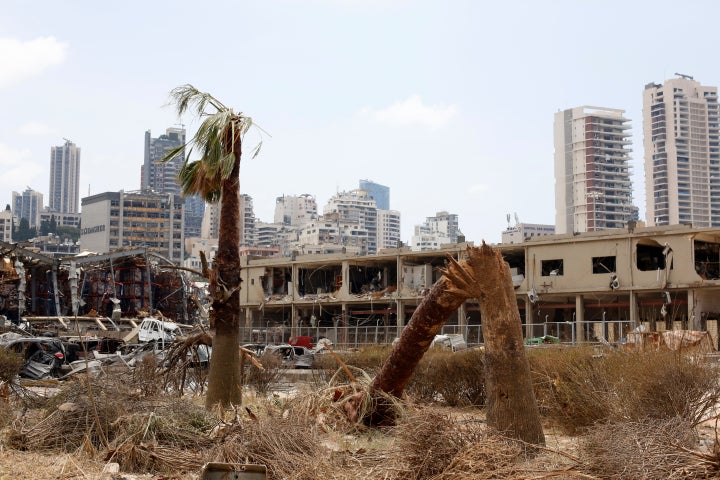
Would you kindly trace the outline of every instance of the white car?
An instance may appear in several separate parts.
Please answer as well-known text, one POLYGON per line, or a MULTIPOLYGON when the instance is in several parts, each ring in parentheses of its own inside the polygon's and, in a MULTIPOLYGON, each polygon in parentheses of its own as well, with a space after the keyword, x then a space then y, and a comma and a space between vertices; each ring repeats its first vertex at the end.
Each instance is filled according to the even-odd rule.
POLYGON ((269 353, 278 355, 282 359, 283 365, 287 368, 312 368, 314 361, 314 355, 312 351, 303 346, 294 346, 287 344, 280 345, 270 345, 265 348, 264 353, 269 353))

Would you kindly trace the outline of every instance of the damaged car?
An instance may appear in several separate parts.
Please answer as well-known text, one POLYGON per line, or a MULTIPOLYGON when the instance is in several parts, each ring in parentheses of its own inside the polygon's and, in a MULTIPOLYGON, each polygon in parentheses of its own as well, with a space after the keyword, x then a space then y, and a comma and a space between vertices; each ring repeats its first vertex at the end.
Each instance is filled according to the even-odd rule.
POLYGON ((314 361, 314 355, 312 351, 305 347, 301 346, 294 346, 287 344, 280 345, 270 345, 265 348, 264 354, 273 354, 280 357, 285 368, 308 369, 313 367, 314 361))
POLYGON ((67 359, 65 346, 61 340, 57 338, 45 337, 32 337, 28 338, 17 338, 1 345, 3 347, 20 355, 24 360, 24 365, 19 374, 22 377, 37 380, 47 378, 57 378, 63 375, 63 366, 67 364, 67 359))

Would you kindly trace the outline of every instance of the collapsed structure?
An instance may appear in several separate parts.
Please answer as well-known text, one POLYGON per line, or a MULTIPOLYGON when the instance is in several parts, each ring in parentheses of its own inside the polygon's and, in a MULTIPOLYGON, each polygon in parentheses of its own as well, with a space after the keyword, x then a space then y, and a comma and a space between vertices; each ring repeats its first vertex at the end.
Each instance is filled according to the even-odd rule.
POLYGON ((175 268, 172 262, 144 248, 127 249, 99 255, 87 253, 59 259, 48 257, 28 248, 23 248, 16 244, 0 242, 0 314, 16 323, 22 320, 43 320, 48 321, 63 317, 88 318, 106 317, 115 319, 119 317, 130 318, 159 314, 178 323, 192 323, 198 312, 198 303, 191 300, 198 295, 198 291, 183 272, 175 268))

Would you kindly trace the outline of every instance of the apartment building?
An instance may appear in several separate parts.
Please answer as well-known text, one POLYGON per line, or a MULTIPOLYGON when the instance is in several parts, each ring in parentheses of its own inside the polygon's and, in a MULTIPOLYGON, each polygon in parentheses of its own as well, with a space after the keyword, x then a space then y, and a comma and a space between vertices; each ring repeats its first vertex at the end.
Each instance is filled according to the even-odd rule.
POLYGON ((393 210, 378 210, 377 213, 377 247, 378 251, 387 248, 395 248, 401 245, 401 215, 399 211, 393 210))
POLYGON ((276 203, 274 215, 274 223, 300 227, 316 219, 318 215, 317 204, 315 197, 309 194, 304 194, 300 195, 284 195, 276 198, 276 203))
POLYGON ((445 210, 437 213, 432 217, 427 217, 423 224, 415 226, 413 235, 411 241, 411 247, 413 251, 420 251, 438 249, 441 245, 460 241, 464 241, 464 236, 459 229, 459 218, 457 214, 451 214, 445 210))
POLYGON ((0 212, 0 241, 8 243, 12 243, 13 212, 9 209, 5 209, 0 212))
POLYGON ((82 224, 80 240, 80 249, 103 254, 122 247, 141 246, 166 258, 177 265, 182 263, 184 245, 183 224, 184 206, 181 198, 172 194, 165 194, 148 191, 120 192, 107 192, 82 198, 82 224))
POLYGON ((637 218, 637 210, 632 203, 632 193, 630 155, 630 121, 624 115, 624 110, 601 107, 582 106, 557 112, 554 121, 554 147, 556 232, 560 234, 586 232, 625 227, 628 222, 637 218))
POLYGON ((356 189, 351 191, 338 193, 332 197, 330 199, 323 209, 324 215, 336 213, 339 215, 339 219, 345 222, 352 222, 357 223, 357 232, 363 231, 367 231, 367 244, 363 254, 368 253, 376 253, 378 244, 378 210, 376 202, 370 196, 368 190, 356 189))
POLYGON ((41 223, 40 215, 43 208, 43 194, 28 187, 23 193, 12 191, 12 207, 13 215, 18 221, 23 218, 27 219, 30 228, 39 228, 41 223))
POLYGON ((65 144, 61 146, 51 147, 50 181, 49 186, 49 207, 51 211, 62 213, 79 213, 79 187, 80 159, 81 149, 69 140, 65 139, 65 144))
POLYGON ((663 84, 651 83, 646 85, 643 94, 643 124, 645 157, 646 213, 648 226, 660 225, 689 224, 699 227, 720 227, 720 110, 718 106, 717 87, 703 86, 690 76, 678 74, 678 78, 667 79, 663 84))
MULTIPOLYGON (((182 196, 182 189, 178 179, 178 174, 185 160, 185 149, 180 150, 173 158, 165 162, 160 162, 171 152, 185 144, 186 140, 186 132, 184 128, 167 128, 165 134, 153 138, 150 130, 145 132, 144 143, 144 159, 141 168, 141 190, 149 190, 160 193, 172 194, 176 196, 182 196)), ((201 235, 201 227, 205 206, 204 200, 196 195, 183 197, 185 204, 185 219, 183 227, 185 237, 197 237, 201 235)))

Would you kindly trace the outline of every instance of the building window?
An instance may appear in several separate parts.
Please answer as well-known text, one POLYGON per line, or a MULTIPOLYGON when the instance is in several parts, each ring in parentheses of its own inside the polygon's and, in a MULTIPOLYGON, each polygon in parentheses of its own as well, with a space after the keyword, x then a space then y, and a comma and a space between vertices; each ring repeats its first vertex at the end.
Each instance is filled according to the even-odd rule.
POLYGON ((551 260, 541 260, 541 276, 563 276, 563 259, 553 259, 551 260))
MULTIPOLYGON (((654 242, 651 244, 637 244, 636 251, 636 264, 639 271, 651 271, 662 270, 666 268, 666 259, 672 250, 667 247, 654 242)), ((672 268, 672 264, 671 262, 670 268, 672 268)))
POLYGON ((609 256, 605 257, 592 257, 592 274, 601 274, 614 273, 616 270, 616 256, 609 256))

